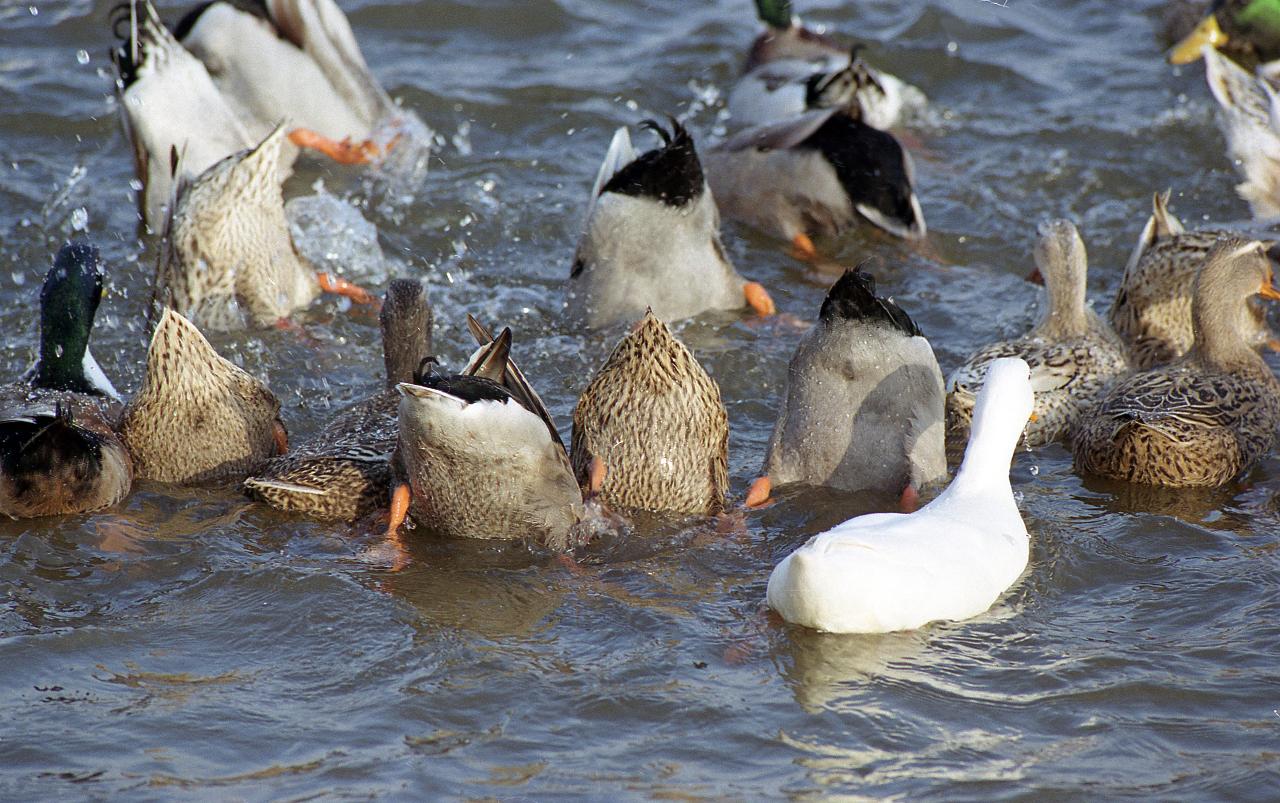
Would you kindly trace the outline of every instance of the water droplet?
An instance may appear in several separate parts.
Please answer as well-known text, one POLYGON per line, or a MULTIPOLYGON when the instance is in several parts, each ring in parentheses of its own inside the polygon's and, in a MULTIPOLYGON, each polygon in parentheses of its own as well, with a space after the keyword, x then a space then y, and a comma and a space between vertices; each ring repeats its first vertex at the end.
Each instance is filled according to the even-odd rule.
POLYGON ((73 211, 70 217, 70 221, 73 231, 82 231, 86 230, 88 222, 88 213, 86 208, 80 207, 73 211))
POLYGON ((949 41, 946 46, 946 50, 948 54, 954 54, 958 52, 958 43, 954 41, 949 41))
POLYGON ((1033 476, 1038 476, 1040 472, 1040 469, 1038 465, 1032 465, 1029 469, 1030 474, 1033 476))
POLYGON ((137 178, 130 179, 129 185, 131 189, 137 192, 141 192, 144 188, 144 184, 141 180, 137 178))
POLYGON ((77 51, 76 57, 77 61, 80 65, 87 65, 90 61, 90 55, 84 48, 77 51))
POLYGON ((38 16, 39 12, 38 6, 32 5, 28 7, 29 13, 33 16, 38 16))
POLYGON ((59 344, 55 346, 55 356, 60 357, 63 355, 63 345, 59 344))
POLYGON ((19 271, 15 271, 10 275, 15 285, 20 286, 24 285, 26 277, 24 273, 19 271))

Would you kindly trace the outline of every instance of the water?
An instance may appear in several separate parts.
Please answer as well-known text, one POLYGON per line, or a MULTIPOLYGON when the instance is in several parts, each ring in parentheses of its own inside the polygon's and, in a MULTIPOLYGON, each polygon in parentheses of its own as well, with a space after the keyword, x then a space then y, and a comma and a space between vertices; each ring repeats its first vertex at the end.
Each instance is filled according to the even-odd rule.
MULTIPOLYGON (((0 798, 598 797, 605 789, 629 798, 857 795, 980 799, 1030 797, 1276 798, 1280 742, 1276 533, 1280 526, 1280 460, 1273 458, 1222 491, 1160 493, 1078 479, 1060 446, 1016 455, 1013 476, 1033 540, 1030 571, 987 615, 884 637, 831 637, 785 627, 763 615, 768 570, 806 537, 866 507, 863 501, 824 492, 792 493, 738 527, 659 518, 629 541, 608 544, 575 571, 522 547, 416 541, 411 567, 393 576, 358 559, 378 539, 376 521, 349 528, 293 520, 252 505, 228 488, 177 490, 143 484, 121 508, 101 516, 0 524, 0 798)), ((574 399, 617 336, 565 330, 559 307, 586 196, 614 126, 692 107, 694 132, 708 133, 755 26, 748 1, 687 2, 344 2, 369 61, 386 86, 441 135, 429 176, 407 204, 366 198, 358 172, 303 170, 288 190, 352 195, 379 230, 383 260, 369 253, 361 271, 430 277, 440 355, 455 365, 469 352, 463 313, 515 327, 518 357, 566 431, 574 399)), ((801 3, 807 17, 878 42, 870 58, 925 89, 934 103, 917 162, 930 239, 922 250, 864 230, 837 245, 845 263, 878 256, 877 275, 930 336, 945 372, 975 346, 1026 326, 1038 292, 1026 282, 1036 222, 1065 214, 1078 222, 1091 254, 1091 296, 1104 308, 1157 189, 1173 186, 1175 211, 1190 224, 1246 218, 1199 66, 1174 71, 1159 60, 1159 2, 919 0, 801 3)), ((34 293, 60 240, 82 228, 101 246, 111 273, 93 350, 122 390, 139 384, 155 245, 135 240, 130 161, 105 79, 108 0, 0 4, 0 187, 0 370, 15 377, 35 356, 34 293)), ((214 337, 218 349, 274 386, 295 439, 314 433, 330 412, 376 388, 381 364, 374 316, 324 300, 302 317, 316 343, 279 331, 214 337)), ((797 329, 721 315, 679 327, 722 388, 732 419, 731 472, 738 499, 757 470, 797 329)), ((765 238, 728 226, 725 243, 743 274, 767 284, 782 310, 810 320, 831 277, 812 275, 765 238)))

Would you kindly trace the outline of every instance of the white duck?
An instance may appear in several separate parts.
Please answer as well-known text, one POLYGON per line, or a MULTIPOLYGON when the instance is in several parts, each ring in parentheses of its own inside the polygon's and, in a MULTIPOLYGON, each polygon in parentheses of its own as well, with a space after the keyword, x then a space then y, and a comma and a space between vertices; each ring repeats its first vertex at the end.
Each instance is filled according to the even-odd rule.
POLYGON ((1009 462, 1034 404, 1029 365, 1018 357, 992 361, 977 401, 971 435, 962 465, 950 486, 932 502, 913 514, 884 513, 859 516, 813 538, 782 561, 771 574, 767 591, 767 604, 791 623, 835 633, 871 633, 913 629, 935 620, 960 620, 985 612, 1021 575, 1029 559, 1029 536, 1014 499, 1008 477, 1009 462))

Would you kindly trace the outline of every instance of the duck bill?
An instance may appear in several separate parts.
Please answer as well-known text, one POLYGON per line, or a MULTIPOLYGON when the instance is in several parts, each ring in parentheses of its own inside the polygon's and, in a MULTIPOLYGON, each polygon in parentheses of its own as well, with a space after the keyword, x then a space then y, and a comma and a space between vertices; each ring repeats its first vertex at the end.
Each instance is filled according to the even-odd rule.
POLYGON ((1275 301, 1280 301, 1280 289, 1278 289, 1268 282, 1261 285, 1258 294, 1264 298, 1275 301))
POLYGON ((855 205, 856 211, 874 225, 898 237, 909 240, 923 239, 927 232, 921 208, 917 198, 913 192, 910 199, 912 215, 910 220, 903 220, 892 217, 871 206, 864 204, 855 205))
POLYGON ((1171 48, 1168 55, 1168 62, 1174 65, 1189 64, 1201 58, 1202 54, 1202 48, 1207 45, 1219 48, 1228 42, 1228 37, 1221 29, 1215 16, 1211 13, 1202 20, 1191 33, 1171 48))

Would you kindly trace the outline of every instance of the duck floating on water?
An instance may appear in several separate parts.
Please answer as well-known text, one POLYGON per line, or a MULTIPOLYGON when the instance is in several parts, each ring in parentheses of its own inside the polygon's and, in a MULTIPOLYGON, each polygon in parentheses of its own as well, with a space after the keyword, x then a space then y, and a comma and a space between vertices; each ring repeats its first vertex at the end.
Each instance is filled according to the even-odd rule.
POLYGON ((1248 301, 1253 294, 1280 301, 1280 291, 1272 285, 1272 269, 1262 243, 1234 240, 1217 243, 1196 279, 1192 306, 1194 345, 1177 363, 1130 375, 1110 388, 1080 421, 1073 446, 1076 471, 1137 483, 1177 487, 1221 485, 1231 480, 1273 448, 1280 433, 1280 383, 1249 342, 1254 320, 1248 301))
POLYGON ((723 510, 728 486, 728 416, 717 385, 692 354, 653 312, 649 311, 619 342, 580 397, 574 411, 571 450, 573 468, 578 482, 609 505, 653 511, 669 511, 694 515, 713 515, 723 510))
POLYGON ((1023 574, 1029 560, 1029 536, 1008 482, 1010 462, 1034 404, 1029 365, 1021 359, 1005 357, 989 362, 974 414, 972 430, 963 461, 952 483, 937 498, 913 514, 883 513, 859 516, 814 537, 787 557, 772 572, 767 585, 767 605, 791 623, 831 633, 877 633, 918 628, 934 620, 964 620, 984 612, 1023 574))
POLYGON ((915 322, 891 299, 878 296, 873 276, 853 268, 834 283, 822 304, 818 321, 799 344, 791 360, 781 404, 764 463, 764 475, 754 483, 746 501, 749 508, 764 504, 774 486, 797 482, 846 489, 911 495, 946 478, 943 378, 932 349, 915 322))
POLYGON ((836 109, 823 109, 781 122, 746 129, 710 149, 705 158, 707 179, 723 214, 790 242, 797 255, 810 260, 818 256, 812 238, 838 236, 861 218, 894 235, 908 239, 921 239, 927 234, 924 216, 914 188, 914 168, 910 157, 893 136, 836 109))
POLYGON ((928 101, 920 90, 887 73, 875 69, 859 56, 860 47, 844 47, 829 37, 805 26, 793 12, 789 0, 755 0, 757 13, 765 27, 752 44, 741 77, 730 92, 728 109, 735 126, 746 127, 785 120, 816 108, 837 107, 845 109, 868 125, 885 130, 901 124, 906 117, 923 109, 928 101))
POLYGON ((118 394, 89 351, 90 334, 103 293, 103 271, 99 249, 85 242, 72 242, 62 246, 45 278, 40 295, 40 347, 36 363, 20 382, 0 393, 0 515, 19 518, 89 512, 114 506, 128 494, 133 479, 133 462, 113 426, 118 414, 118 394))
POLYGON ((147 353, 146 371, 142 388, 128 402, 121 423, 121 435, 133 458, 137 477, 161 482, 188 484, 240 480, 260 470, 271 457, 287 452, 289 436, 279 415, 280 402, 265 384, 218 354, 195 325, 170 308, 165 308, 152 336, 147 353))
POLYGON ((617 129, 592 189, 585 227, 576 250, 567 290, 569 313, 593 328, 636 318, 649 309, 667 320, 683 319, 711 309, 739 309, 747 305, 762 315, 772 315, 776 307, 761 284, 745 281, 733 267, 720 240, 718 208, 708 187, 692 135, 672 117, 670 133, 650 119, 641 124, 660 136, 662 145, 637 156, 626 128, 617 129))
POLYGON ((376 305, 378 301, 366 291, 332 274, 317 272, 298 255, 286 218, 279 170, 285 136, 283 127, 278 127, 254 148, 231 154, 201 174, 188 186, 182 186, 166 229, 164 247, 159 261, 155 292, 158 301, 210 330, 225 331, 251 326, 261 328, 282 324, 296 311, 306 307, 323 291, 344 295, 361 304, 376 305))
MULTIPOLYGON (((1153 210, 1126 265, 1119 288, 1108 314, 1109 323, 1126 344, 1132 369, 1143 370, 1170 363, 1185 354, 1193 346, 1192 293, 1196 277, 1210 252, 1220 241, 1236 236, 1230 231, 1219 229, 1188 231, 1168 209, 1170 192, 1153 195, 1153 210)), ((1249 342, 1256 348, 1280 348, 1280 343, 1266 321, 1265 309, 1258 299, 1249 299, 1251 315, 1245 324, 1249 342)))
POLYGON ((398 441, 398 411, 400 396, 395 387, 402 382, 412 382, 419 366, 430 356, 432 314, 421 281, 397 278, 389 284, 380 314, 387 388, 337 414, 315 437, 268 463, 262 474, 245 480, 244 487, 249 496, 284 511, 306 514, 314 518, 350 521, 387 504, 391 481, 390 458, 398 441))
POLYGON ((1040 446, 1066 437, 1075 422, 1114 379, 1129 369, 1124 345, 1107 324, 1086 305, 1087 261, 1085 246, 1075 226, 1064 218, 1040 225, 1034 260, 1045 281, 1047 300, 1042 318, 1030 332, 1014 340, 992 343, 973 354, 949 377, 947 401, 948 434, 961 442, 966 437, 977 393, 988 364, 999 357, 1020 357, 1029 364, 1035 397, 1034 417, 1026 429, 1026 445, 1040 446))

